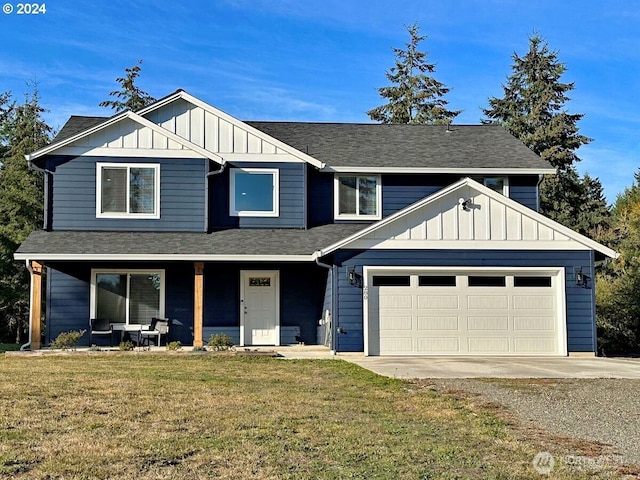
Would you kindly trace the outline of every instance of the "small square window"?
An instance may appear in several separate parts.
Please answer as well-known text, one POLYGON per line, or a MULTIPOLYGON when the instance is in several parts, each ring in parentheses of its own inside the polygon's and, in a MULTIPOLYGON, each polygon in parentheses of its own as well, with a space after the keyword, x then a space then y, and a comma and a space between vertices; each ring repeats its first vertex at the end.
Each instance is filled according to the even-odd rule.
POLYGON ((508 196, 508 177, 486 177, 482 179, 482 183, 489 188, 505 196, 508 196))
POLYGON ((375 176, 338 175, 335 179, 335 217, 342 219, 377 219, 381 218, 381 213, 380 176, 375 176))
POLYGON ((278 217, 278 170, 274 169, 253 169, 238 168, 230 170, 230 216, 249 216, 278 217))
POLYGON ((140 218, 160 218, 159 209, 160 200, 159 185, 160 167, 156 164, 135 164, 97 163, 96 200, 96 215, 100 218, 121 218, 125 217, 140 218))

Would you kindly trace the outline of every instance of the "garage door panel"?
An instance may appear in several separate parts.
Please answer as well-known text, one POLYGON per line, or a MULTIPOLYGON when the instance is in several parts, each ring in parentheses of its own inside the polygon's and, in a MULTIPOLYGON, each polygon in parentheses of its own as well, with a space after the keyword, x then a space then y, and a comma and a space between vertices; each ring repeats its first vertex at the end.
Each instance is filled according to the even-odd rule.
POLYGON ((417 320, 417 330, 459 330, 459 318, 456 316, 451 316, 447 317, 443 316, 419 316, 417 320))
POLYGON ((514 345, 514 353, 529 354, 533 353, 544 354, 542 353, 552 354, 556 353, 556 343, 553 339, 546 337, 532 337, 529 336, 525 337, 517 337, 513 339, 514 345))
POLYGON ((413 330, 413 316, 388 316, 381 313, 380 320, 380 331, 382 332, 386 331, 401 330, 413 330))
POLYGON ((535 331, 539 330, 548 331, 556 331, 556 323, 555 318, 551 316, 545 317, 540 316, 528 317, 518 317, 514 317, 514 331, 520 331, 524 330, 535 331))
POLYGON ((513 308, 517 310, 521 309, 524 310, 553 310, 555 306, 555 297, 552 295, 513 295, 513 308))
POLYGON ((377 284, 368 290, 368 307, 369 323, 368 350, 371 354, 402 355, 420 354, 495 355, 559 354, 564 350, 560 342, 565 327, 559 323, 562 318, 557 310, 559 303, 558 298, 564 287, 556 278, 545 273, 543 278, 524 272, 500 270, 498 276, 491 269, 469 273, 462 271, 433 272, 419 270, 405 271, 400 268, 392 273, 394 282, 402 274, 405 284, 383 285, 380 274, 376 273, 377 284))
POLYGON ((457 337, 439 337, 435 338, 431 337, 422 337, 417 339, 417 353, 442 354, 455 354, 460 353, 460 339, 457 337))
POLYGON ((469 316, 467 319, 467 329, 471 331, 477 330, 484 331, 505 331, 509 330, 509 317, 507 316, 498 317, 490 316, 469 316))
POLYGON ((398 338, 394 337, 380 337, 380 353, 393 354, 401 354, 413 351, 413 337, 402 337, 398 338))
POLYGON ((469 295, 467 298, 467 308, 471 310, 494 309, 496 310, 501 309, 509 309, 509 297, 506 295, 497 295, 469 295))
POLYGON ((510 347, 509 338, 499 337, 471 337, 467 339, 469 353, 509 353, 510 347))
POLYGON ((455 310, 459 309, 459 297, 456 295, 417 295, 417 309, 448 309, 455 310))

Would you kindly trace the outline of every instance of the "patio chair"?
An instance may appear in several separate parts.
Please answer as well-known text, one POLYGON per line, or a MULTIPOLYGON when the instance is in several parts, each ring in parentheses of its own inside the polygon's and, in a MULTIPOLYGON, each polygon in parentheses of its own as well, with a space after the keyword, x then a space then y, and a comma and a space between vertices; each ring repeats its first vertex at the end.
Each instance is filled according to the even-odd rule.
POLYGON ((139 335, 139 345, 141 346, 145 344, 149 345, 149 340, 153 338, 157 338, 157 346, 160 346, 161 338, 164 334, 165 338, 165 342, 168 335, 170 320, 161 318, 152 318, 152 320, 148 330, 140 330, 139 335))
POLYGON ((95 319, 90 319, 90 345, 93 345, 93 335, 102 336, 107 336, 109 341, 109 347, 112 343, 112 338, 113 328, 110 319, 104 318, 99 318, 95 319))

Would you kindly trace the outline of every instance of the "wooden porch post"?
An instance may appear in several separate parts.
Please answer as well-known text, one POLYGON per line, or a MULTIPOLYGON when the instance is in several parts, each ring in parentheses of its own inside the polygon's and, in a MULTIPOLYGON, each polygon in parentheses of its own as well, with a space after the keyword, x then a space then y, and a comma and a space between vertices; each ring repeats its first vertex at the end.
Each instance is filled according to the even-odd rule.
POLYGON ((204 266, 203 262, 195 262, 194 265, 195 272, 194 293, 194 337, 193 346, 203 346, 203 300, 204 296, 203 291, 204 284, 203 275, 204 266))
POLYGON ((41 313, 42 291, 42 264, 34 261, 31 264, 32 271, 31 276, 30 321, 31 327, 31 344, 30 346, 31 350, 37 350, 41 348, 41 313))

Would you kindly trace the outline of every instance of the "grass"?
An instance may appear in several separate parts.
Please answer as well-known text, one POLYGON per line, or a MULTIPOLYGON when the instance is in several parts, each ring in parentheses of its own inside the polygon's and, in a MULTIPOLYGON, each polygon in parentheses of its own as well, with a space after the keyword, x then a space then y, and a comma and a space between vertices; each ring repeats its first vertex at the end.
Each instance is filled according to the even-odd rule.
MULTIPOLYGON (((270 358, 213 355, 109 354, 30 357, 0 356, 0 478, 33 479, 125 479, 264 478, 293 479, 541 479, 541 475, 532 468, 532 460, 542 446, 518 440, 496 410, 455 396, 441 395, 418 383, 384 378, 344 361, 293 361, 270 358)), ((568 465, 558 465, 546 479, 612 478, 600 473, 571 471, 568 465)), ((556 454, 551 444, 543 448, 556 454)))

